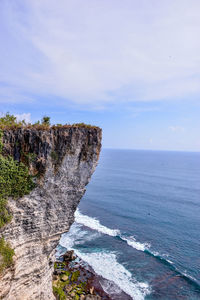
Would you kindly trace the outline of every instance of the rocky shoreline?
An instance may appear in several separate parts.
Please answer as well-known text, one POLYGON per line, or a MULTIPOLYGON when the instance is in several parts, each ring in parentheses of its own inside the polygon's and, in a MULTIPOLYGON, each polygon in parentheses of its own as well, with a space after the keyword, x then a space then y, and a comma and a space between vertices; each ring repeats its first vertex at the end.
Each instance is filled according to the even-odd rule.
POLYGON ((68 251, 57 260, 54 265, 53 282, 53 291, 55 296, 57 300, 117 300, 129 300, 132 298, 126 294, 122 290, 119 291, 115 284, 106 280, 100 276, 95 273, 93 269, 89 266, 77 256, 75 255, 73 250, 68 251), (110 291, 106 292, 104 286, 109 285, 109 290, 110 291))
POLYGON ((88 269, 80 259, 75 255, 73 250, 68 251, 57 260, 54 265, 53 282, 53 291, 55 296, 57 300, 65 300, 63 299, 72 300, 112 300, 109 296, 103 289, 95 273, 88 269))

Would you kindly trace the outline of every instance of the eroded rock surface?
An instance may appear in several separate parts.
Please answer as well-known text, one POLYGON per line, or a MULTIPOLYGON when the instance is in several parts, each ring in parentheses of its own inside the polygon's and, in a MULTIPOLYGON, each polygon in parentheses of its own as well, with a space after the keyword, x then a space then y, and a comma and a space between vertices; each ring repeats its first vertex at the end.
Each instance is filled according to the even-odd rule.
POLYGON ((62 233, 68 231, 74 220, 74 213, 79 202, 85 191, 85 187, 89 181, 91 176, 94 171, 98 161, 101 145, 101 129, 98 128, 71 127, 50 129, 49 130, 25 129, 8 130, 4 132, 3 142, 5 146, 4 153, 12 155, 15 159, 23 161, 28 158, 32 174, 37 174, 37 178, 38 185, 30 194, 16 200, 9 198, 9 207, 13 216, 12 222, 0 230, 0 237, 3 235, 15 250, 14 266, 2 274, 0 278, 0 298, 8 300, 51 300, 55 299, 52 292, 52 277, 54 256, 54 252, 62 233))

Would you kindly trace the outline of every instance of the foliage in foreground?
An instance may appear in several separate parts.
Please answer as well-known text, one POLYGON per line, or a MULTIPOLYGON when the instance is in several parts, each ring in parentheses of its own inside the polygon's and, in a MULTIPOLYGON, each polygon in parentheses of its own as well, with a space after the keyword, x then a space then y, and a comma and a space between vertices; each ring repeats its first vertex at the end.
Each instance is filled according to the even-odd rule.
POLYGON ((14 250, 10 247, 9 243, 5 242, 4 238, 1 238, 0 241, 0 274, 6 268, 10 267, 11 266, 13 262, 14 250))

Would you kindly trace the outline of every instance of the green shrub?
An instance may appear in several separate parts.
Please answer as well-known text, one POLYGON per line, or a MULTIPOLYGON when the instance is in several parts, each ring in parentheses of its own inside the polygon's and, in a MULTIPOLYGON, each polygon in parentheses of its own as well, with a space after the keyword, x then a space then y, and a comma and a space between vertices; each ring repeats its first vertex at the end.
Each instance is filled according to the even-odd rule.
POLYGON ((32 127, 33 126, 37 126, 40 125, 40 121, 38 120, 37 122, 33 123, 32 127))
POLYGON ((32 178, 29 174, 28 168, 21 162, 17 162, 11 157, 4 157, 0 153, 0 228, 6 223, 10 221, 11 217, 7 210, 6 206, 7 202, 7 197, 12 197, 14 198, 21 197, 26 194, 27 194, 33 189, 35 185, 32 180, 32 178))
POLYGON ((0 155, 2 153, 3 147, 2 139, 3 137, 3 133, 1 129, 0 131, 0 155))
POLYGON ((78 270, 74 272, 73 271, 71 278, 71 280, 72 282, 77 281, 80 275, 80 271, 78 270))
POLYGON ((53 291, 55 295, 56 295, 59 300, 65 300, 66 298, 66 296, 62 288, 63 287, 57 286, 53 286, 53 291))
POLYGON ((91 124, 79 123, 76 123, 72 124, 72 126, 77 127, 81 127, 90 129, 91 128, 97 128, 97 126, 89 125, 91 124))
POLYGON ((51 155, 50 153, 52 159, 54 162, 58 161, 59 158, 58 153, 54 152, 56 151, 51 151, 51 155))
POLYGON ((4 116, 0 118, 0 128, 5 129, 3 128, 12 127, 21 127, 26 125, 26 124, 25 120, 19 121, 17 121, 17 118, 13 115, 12 115, 7 112, 4 116))
POLYGON ((6 126, 10 126, 14 124, 17 124, 17 118, 13 115, 8 114, 10 113, 6 113, 6 115, 0 118, 0 124, 2 124, 6 126))
POLYGON ((10 214, 9 213, 7 209, 7 200, 4 198, 0 198, 0 228, 4 226, 5 224, 10 222, 12 219, 12 215, 10 214))
POLYGON ((13 262, 14 250, 10 247, 9 243, 5 242, 4 238, 0 238, 0 274, 6 268, 10 267, 11 266, 13 262))
POLYGON ((22 152, 21 154, 23 155, 25 162, 26 165, 29 166, 31 166, 29 165, 35 161, 37 157, 36 153, 26 153, 22 152))
POLYGON ((41 121, 42 125, 44 125, 50 126, 50 117, 46 116, 45 115, 42 119, 42 123, 41 121))

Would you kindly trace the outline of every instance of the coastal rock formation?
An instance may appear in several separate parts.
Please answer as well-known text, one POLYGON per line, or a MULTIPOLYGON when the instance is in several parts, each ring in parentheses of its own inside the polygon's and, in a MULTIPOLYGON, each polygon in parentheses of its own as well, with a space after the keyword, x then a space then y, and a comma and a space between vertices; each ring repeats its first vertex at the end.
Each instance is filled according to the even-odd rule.
POLYGON ((55 249, 62 233, 67 232, 74 220, 74 213, 81 198, 85 191, 85 187, 89 181, 91 176, 94 171, 98 161, 101 145, 101 129, 96 127, 72 126, 65 126, 46 129, 23 128, 4 130, 3 142, 4 144, 4 154, 12 155, 18 161, 28 161, 29 167, 32 174, 36 176, 37 186, 30 194, 18 199, 9 199, 8 203, 9 209, 13 216, 12 221, 4 227, 0 229, 0 237, 4 236, 5 240, 9 242, 15 251, 14 261, 14 265, 0 275, 0 298, 8 300, 48 300, 56 299, 52 292, 52 275, 55 249))

